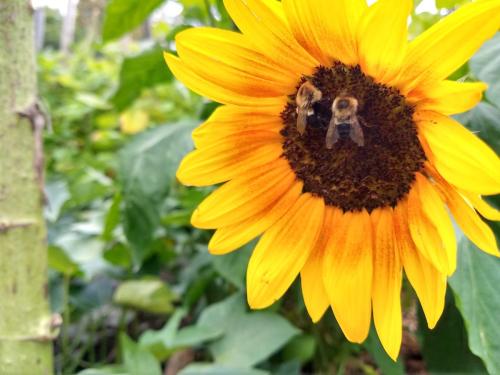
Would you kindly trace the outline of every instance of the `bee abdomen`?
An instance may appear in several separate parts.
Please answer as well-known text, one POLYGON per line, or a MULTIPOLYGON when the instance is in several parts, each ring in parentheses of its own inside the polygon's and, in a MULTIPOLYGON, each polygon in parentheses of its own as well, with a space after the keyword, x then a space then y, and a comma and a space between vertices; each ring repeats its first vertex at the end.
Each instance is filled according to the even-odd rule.
POLYGON ((348 123, 342 123, 335 126, 337 127, 337 131, 340 139, 347 139, 350 135, 351 125, 348 123))

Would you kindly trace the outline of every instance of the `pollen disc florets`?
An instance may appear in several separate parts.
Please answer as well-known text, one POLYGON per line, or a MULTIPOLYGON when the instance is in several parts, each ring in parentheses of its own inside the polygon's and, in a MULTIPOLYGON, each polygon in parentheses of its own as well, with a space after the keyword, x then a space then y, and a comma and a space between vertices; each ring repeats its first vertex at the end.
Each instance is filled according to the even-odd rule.
POLYGON ((326 204, 338 207, 346 211, 373 210, 378 207, 394 206, 409 192, 417 171, 421 170, 426 157, 418 138, 413 116, 414 109, 396 89, 377 83, 370 77, 364 75, 359 67, 350 67, 338 62, 329 68, 319 67, 312 77, 304 77, 298 85, 297 91, 306 80, 321 92, 321 99, 312 103, 307 116, 305 132, 299 132, 297 126, 297 93, 294 94, 282 113, 284 127, 281 133, 285 139, 283 147, 284 155, 299 179, 304 182, 304 191, 324 198, 326 204), (345 97, 354 98, 358 105, 356 113, 347 120, 336 114, 332 115, 332 105, 336 97, 345 97), (355 142, 359 138, 346 136, 353 124, 353 119, 358 121, 365 143, 355 142), (326 140, 329 126, 330 131, 328 148, 326 140), (338 117, 335 121, 331 117, 338 117), (335 131, 339 132, 332 136, 335 131))

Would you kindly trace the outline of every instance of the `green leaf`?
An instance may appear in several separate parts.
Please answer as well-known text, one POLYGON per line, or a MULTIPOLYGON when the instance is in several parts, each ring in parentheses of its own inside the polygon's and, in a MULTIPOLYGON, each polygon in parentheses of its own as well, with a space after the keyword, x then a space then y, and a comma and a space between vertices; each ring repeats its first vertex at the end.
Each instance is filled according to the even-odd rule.
POLYGON ((139 280, 127 281, 121 284, 117 289, 113 297, 113 301, 117 304, 148 312, 162 314, 171 312, 173 309, 172 302, 175 297, 165 283, 160 280, 151 279, 149 280, 139 280))
POLYGON ((500 295, 497 290, 500 283, 500 260, 482 252, 464 237, 459 243, 458 266, 456 273, 449 281, 455 295, 456 302, 464 320, 467 330, 470 350, 482 359, 486 366, 489 373, 494 374, 500 373, 500 326, 498 316, 500 309, 500 295))
POLYGON ((131 375, 121 366, 114 365, 112 366, 105 366, 100 368, 96 368, 88 369, 78 372, 77 375, 131 375))
POLYGON ((204 326, 208 326, 222 329, 225 333, 225 328, 228 323, 234 324, 233 320, 245 314, 246 312, 245 304, 243 302, 244 294, 237 293, 220 302, 209 306, 203 310, 198 321, 198 324, 204 326))
POLYGON ((117 38, 132 30, 143 22, 153 10, 163 3, 165 0, 110 0, 106 8, 105 17, 103 27, 103 41, 106 42, 117 38))
POLYGON ((269 312, 258 312, 246 313, 241 294, 238 294, 204 310, 197 325, 220 328, 225 332, 224 336, 210 345, 209 348, 217 363, 234 366, 245 367, 250 367, 266 359, 286 344, 289 340, 300 332, 285 319, 277 314, 269 312))
POLYGON ((473 109, 467 113, 456 116, 457 120, 464 124, 470 129, 475 132, 478 137, 482 139, 495 149, 499 154, 500 150, 500 109, 488 103, 483 102, 480 103, 473 109))
POLYGON ((117 90, 111 99, 112 103, 118 111, 124 111, 134 100, 140 96, 143 89, 167 82, 171 81, 173 76, 164 61, 162 48, 155 47, 137 56, 127 58, 123 61, 120 72, 120 82, 117 90))
POLYGON ((377 366, 381 371, 382 374, 387 375, 404 375, 405 371, 404 366, 400 359, 396 362, 391 359, 384 350, 376 332, 373 325, 370 330, 370 333, 367 339, 363 345, 373 358, 377 366))
POLYGON ((124 213, 124 227, 127 238, 133 246, 134 254, 134 263, 139 265, 143 257, 145 249, 150 245, 154 231, 159 223, 159 206, 165 197, 174 178, 177 167, 182 157, 192 148, 191 133, 197 123, 191 120, 186 120, 174 124, 157 127, 136 136, 119 154, 118 176, 123 187, 124 213))
POLYGON ((120 346, 126 370, 130 374, 137 374, 158 375, 162 375, 161 369, 159 364, 153 355, 130 339, 126 334, 122 333, 120 336, 120 346))
POLYGON ((49 267, 67 276, 72 276, 80 272, 80 269, 77 263, 76 263, 66 254, 64 250, 59 247, 50 245, 48 248, 48 259, 49 267))
POLYGON ((236 366, 229 366, 217 364, 207 363, 194 363, 196 364, 191 364, 186 367, 179 372, 179 375, 245 375, 265 375, 270 373, 262 370, 248 368, 244 368, 236 366))
POLYGON ((212 257, 213 265, 217 272, 240 289, 244 289, 245 285, 245 277, 247 265, 254 246, 253 243, 237 251, 224 255, 212 257))
POLYGON ((316 342, 315 338, 311 335, 302 334, 294 337, 283 349, 283 359, 286 361, 292 361, 296 360, 302 363, 306 363, 312 359, 316 350, 316 342))
POLYGON ((455 306, 451 293, 448 293, 445 309, 443 315, 437 325, 433 330, 428 329, 423 312, 419 310, 419 324, 422 340, 422 353, 425 360, 426 366, 430 374, 461 373, 485 374, 486 371, 480 359, 470 352, 468 345, 467 336, 464 324, 459 312, 455 306))
POLYGON ((66 201, 71 197, 66 182, 62 180, 58 180, 56 181, 52 181, 47 183, 45 187, 45 192, 47 200, 47 205, 45 206, 45 210, 44 214, 46 219, 51 222, 55 222, 59 217, 61 209, 66 201))
POLYGON ((172 347, 189 347, 193 346, 198 345, 204 342, 213 340, 221 336, 222 336, 223 332, 219 329, 215 329, 214 327, 194 326, 189 326, 179 330, 173 340, 172 347))
POLYGON ((119 223, 120 219, 120 206, 122 198, 120 193, 116 193, 110 206, 105 218, 104 228, 102 236, 103 240, 108 241, 112 239, 113 230, 116 228, 119 223))
POLYGON ((103 257, 110 263, 116 266, 126 268, 130 268, 132 264, 131 254, 130 249, 125 246, 124 244, 120 243, 116 243, 109 249, 104 253, 103 257))
POLYGON ((471 58, 470 63, 471 71, 481 80, 488 83, 489 87, 486 93, 486 97, 499 108, 500 106, 500 33, 497 33, 492 39, 483 44, 479 51, 471 58))

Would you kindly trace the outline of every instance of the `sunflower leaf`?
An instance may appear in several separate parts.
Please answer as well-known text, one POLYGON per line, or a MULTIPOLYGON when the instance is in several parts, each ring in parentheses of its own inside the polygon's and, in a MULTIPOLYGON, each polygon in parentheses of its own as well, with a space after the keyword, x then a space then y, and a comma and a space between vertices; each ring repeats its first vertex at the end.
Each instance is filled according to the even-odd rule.
POLYGON ((174 124, 164 125, 138 135, 119 153, 119 160, 118 173, 123 189, 124 213, 124 227, 127 238, 132 245, 135 266, 143 260, 144 252, 152 241, 153 233, 160 221, 158 207, 166 196, 174 178, 177 167, 181 159, 192 147, 192 142, 189 135, 197 123, 191 120, 186 120, 174 124))
POLYGON ((204 311, 200 317, 198 324, 202 326, 219 327, 224 331, 224 337, 210 344, 209 348, 217 363, 239 367, 251 367, 266 359, 285 345, 293 337, 301 332, 285 319, 277 314, 268 311, 246 313, 242 294, 237 294, 217 304, 211 306, 204 311))
POLYGON ((106 42, 116 39, 140 25, 149 15, 156 8, 164 2, 164 0, 129 0, 125 1, 121 0, 111 0, 106 7, 106 12, 103 27, 103 40, 106 42))
POLYGON ((159 364, 153 355, 148 351, 133 341, 123 332, 120 336, 120 347, 125 364, 125 368, 129 374, 137 374, 160 375, 162 372, 159 364))
POLYGON ((500 373, 500 343, 498 339, 500 335, 500 328, 498 312, 500 311, 500 296, 497 289, 500 284, 500 260, 482 252, 464 237, 459 245, 458 269, 449 282, 454 292, 457 306, 462 315, 467 329, 469 346, 472 352, 482 359, 486 366, 489 373, 494 374, 500 373))
POLYGON ((432 330, 428 329, 422 310, 419 310, 419 320, 420 336, 422 340, 422 352, 428 372, 436 374, 445 373, 451 374, 456 373, 462 373, 485 374, 486 370, 481 360, 471 352, 468 346, 468 340, 464 322, 455 304, 452 293, 448 293, 444 312, 436 327, 432 330))
POLYGON ((497 33, 495 37, 485 43, 478 52, 474 55, 470 61, 470 67, 472 72, 481 80, 488 83, 489 87, 486 93, 486 98, 500 108, 500 33, 497 33))
POLYGON ((143 89, 157 85, 161 83, 172 81, 173 75, 166 66, 163 57, 163 52, 161 47, 154 47, 138 55, 125 58, 120 69, 120 81, 119 86, 113 96, 110 100, 117 110, 122 111, 132 104, 134 100, 140 96, 143 89))

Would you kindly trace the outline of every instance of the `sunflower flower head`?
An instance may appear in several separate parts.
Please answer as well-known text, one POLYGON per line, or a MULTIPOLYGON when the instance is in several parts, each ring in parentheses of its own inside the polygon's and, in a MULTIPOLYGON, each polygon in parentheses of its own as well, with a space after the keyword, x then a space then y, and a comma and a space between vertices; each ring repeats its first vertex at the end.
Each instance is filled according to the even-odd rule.
POLYGON ((228 254, 260 235, 247 269, 247 302, 253 308, 266 308, 282 296, 299 274, 305 305, 313 321, 318 321, 330 306, 347 339, 360 343, 367 338, 372 317, 382 344, 393 360, 398 356, 402 338, 401 285, 404 270, 421 303, 430 328, 435 326, 443 311, 447 277, 456 269, 456 238, 450 214, 465 233, 482 251, 500 256, 493 232, 480 216, 500 221, 500 213, 486 203, 481 196, 500 193, 500 159, 486 144, 449 116, 469 110, 479 102, 487 85, 479 82, 460 83, 445 79, 468 60, 476 50, 500 28, 500 0, 477 0, 448 16, 409 43, 406 23, 413 6, 411 0, 379 0, 369 7, 364 0, 224 0, 225 6, 240 32, 201 27, 181 32, 176 39, 178 56, 164 54, 170 70, 192 90, 222 104, 193 134, 196 150, 185 157, 176 175, 185 185, 200 186, 225 183, 202 202, 193 215, 192 222, 198 228, 217 229, 208 246, 212 254, 228 254))

